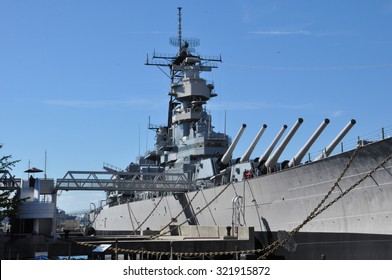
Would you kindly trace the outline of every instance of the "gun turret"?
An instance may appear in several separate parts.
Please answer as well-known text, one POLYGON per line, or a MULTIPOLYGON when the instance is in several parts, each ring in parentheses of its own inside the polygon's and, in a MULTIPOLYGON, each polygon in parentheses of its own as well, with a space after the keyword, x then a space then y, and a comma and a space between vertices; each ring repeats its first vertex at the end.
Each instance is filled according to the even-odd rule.
POLYGON ((262 128, 261 128, 256 136, 249 147, 243 155, 240 160, 241 164, 243 162, 249 161, 250 156, 252 153, 259 140, 263 134, 267 127, 267 125, 265 124, 263 124, 262 128))
POLYGON ((242 134, 246 127, 246 124, 242 124, 241 128, 240 129, 234 139, 232 143, 229 147, 225 154, 222 157, 219 164, 222 167, 227 166, 235 148, 242 134))
POLYGON ((306 143, 290 161, 288 165, 288 167, 292 167, 297 165, 300 164, 303 158, 310 148, 320 135, 325 128, 329 123, 330 121, 329 119, 325 119, 319 127, 309 139, 306 143))
POLYGON ((258 163, 259 166, 264 164, 264 163, 268 158, 272 152, 276 145, 287 128, 287 125, 283 125, 283 126, 269 146, 261 157, 259 158, 258 163))
POLYGON ((352 119, 343 129, 330 144, 316 159, 317 160, 319 160, 328 157, 332 152, 338 144, 350 130, 356 123, 356 120, 352 119))
POLYGON ((265 166, 268 167, 274 166, 277 162, 280 156, 283 152, 289 142, 294 135, 301 124, 302 124, 303 120, 302 118, 299 118, 293 126, 292 128, 286 136, 285 138, 279 146, 275 151, 267 160, 265 163, 265 166))

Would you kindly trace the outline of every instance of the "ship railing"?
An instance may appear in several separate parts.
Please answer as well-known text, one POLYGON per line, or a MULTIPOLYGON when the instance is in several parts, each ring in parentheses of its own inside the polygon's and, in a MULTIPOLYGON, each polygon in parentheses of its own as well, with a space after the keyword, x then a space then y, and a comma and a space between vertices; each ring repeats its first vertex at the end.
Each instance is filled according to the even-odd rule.
MULTIPOLYGON (((380 129, 376 130, 355 138, 349 139, 340 143, 340 147, 335 149, 331 156, 351 150, 355 149, 359 145, 363 146, 369 144, 392 137, 392 125, 384 127, 380 129)), ((303 159, 306 161, 312 161, 318 157, 323 150, 319 150, 308 153, 308 156, 303 159)))
POLYGON ((0 170, 0 190, 16 190, 20 189, 19 183, 20 181, 20 179, 16 179, 8 170, 0 170))
POLYGON ((207 140, 229 140, 229 137, 226 135, 222 133, 213 132, 209 132, 207 135, 207 140))
POLYGON ((222 62, 222 60, 221 56, 215 56, 207 55, 209 56, 203 55, 198 54, 202 60, 214 61, 218 62, 222 62))
POLYGON ((108 163, 104 162, 103 164, 103 168, 105 169, 107 168, 118 172, 123 171, 122 169, 118 167, 108 163))
POLYGON ((178 56, 177 55, 165 53, 157 53, 155 51, 152 58, 155 59, 174 59, 178 56))

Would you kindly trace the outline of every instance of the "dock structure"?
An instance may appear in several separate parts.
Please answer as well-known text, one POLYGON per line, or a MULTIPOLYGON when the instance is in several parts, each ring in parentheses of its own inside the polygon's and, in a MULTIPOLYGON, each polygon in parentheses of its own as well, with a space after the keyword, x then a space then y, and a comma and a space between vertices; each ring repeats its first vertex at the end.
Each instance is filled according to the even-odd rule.
POLYGON ((84 259, 93 260, 97 259, 116 260, 157 260, 217 259, 237 260, 242 259, 255 259, 257 254, 262 248, 257 247, 256 235, 253 228, 241 227, 236 235, 230 235, 230 229, 216 226, 192 226, 187 225, 178 227, 173 225, 170 232, 163 235, 158 231, 145 230, 136 232, 132 235, 88 236, 76 231, 59 235, 57 240, 53 240, 40 236, 27 235, 22 237, 14 236, 13 242, 6 242, 4 248, 6 253, 1 259, 33 259, 39 254, 44 254, 47 259, 84 259))
POLYGON ((48 254, 50 259, 67 258, 71 259, 74 256, 84 256, 89 259, 132 259, 136 260, 159 259, 229 259, 252 258, 255 252, 255 247, 254 228, 242 227, 237 236, 230 236, 228 231, 225 227, 209 226, 182 226, 168 234, 155 239, 152 237, 159 232, 148 231, 140 232, 136 235, 120 236, 72 236, 59 242, 53 243, 49 250, 48 254))

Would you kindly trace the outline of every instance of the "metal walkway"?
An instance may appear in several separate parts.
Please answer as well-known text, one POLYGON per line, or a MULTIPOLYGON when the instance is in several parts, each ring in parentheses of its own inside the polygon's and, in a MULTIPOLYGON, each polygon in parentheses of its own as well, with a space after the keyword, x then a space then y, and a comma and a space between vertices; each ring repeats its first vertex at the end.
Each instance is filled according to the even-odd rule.
POLYGON ((186 178, 186 175, 182 173, 145 173, 123 172, 91 171, 68 171, 62 179, 57 179, 54 187, 55 191, 62 190, 80 190, 84 191, 88 190, 95 191, 155 191, 180 192, 187 192, 195 189, 194 184, 186 178))

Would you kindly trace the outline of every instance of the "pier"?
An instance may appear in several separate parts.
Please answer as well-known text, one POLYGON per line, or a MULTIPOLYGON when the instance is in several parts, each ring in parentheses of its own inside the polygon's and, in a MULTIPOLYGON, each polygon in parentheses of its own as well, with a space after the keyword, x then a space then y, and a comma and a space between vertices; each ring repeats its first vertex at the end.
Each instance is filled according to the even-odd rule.
POLYGON ((253 228, 241 227, 235 235, 232 235, 231 228, 212 226, 183 226, 179 227, 172 227, 170 234, 160 235, 159 231, 149 231, 137 232, 133 235, 89 236, 85 236, 77 232, 72 232, 60 235, 58 240, 46 240, 42 237, 37 236, 29 238, 29 245, 27 249, 21 238, 20 242, 16 241, 11 244, 7 244, 5 259, 32 259, 38 254, 46 253, 47 259, 78 259, 135 260, 178 259, 229 259, 233 260, 254 258, 254 254, 256 250, 255 234, 253 228))

